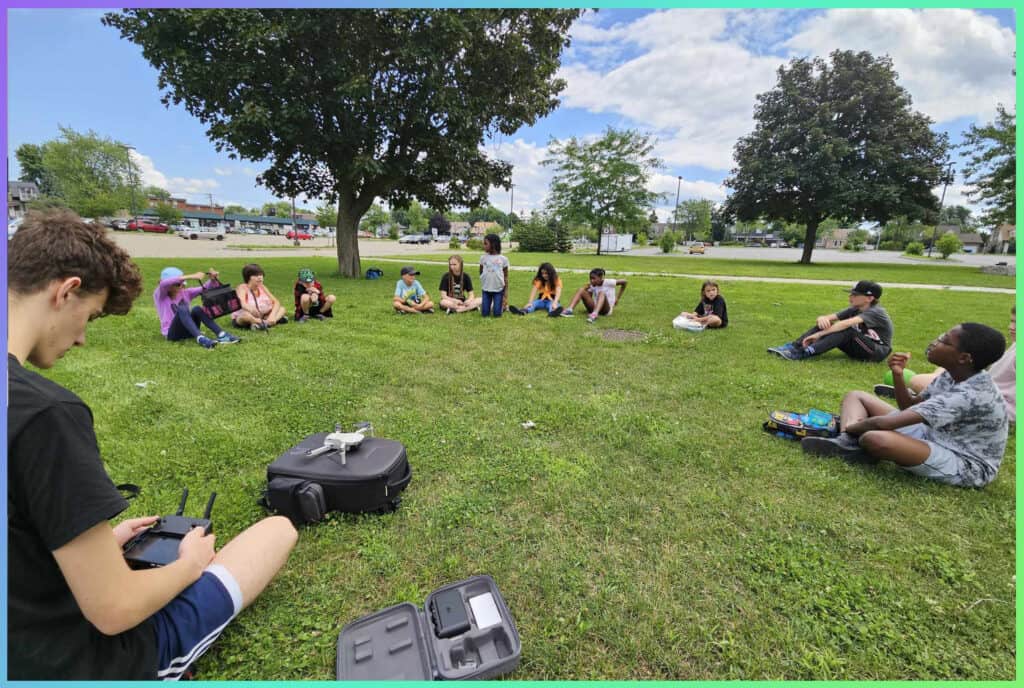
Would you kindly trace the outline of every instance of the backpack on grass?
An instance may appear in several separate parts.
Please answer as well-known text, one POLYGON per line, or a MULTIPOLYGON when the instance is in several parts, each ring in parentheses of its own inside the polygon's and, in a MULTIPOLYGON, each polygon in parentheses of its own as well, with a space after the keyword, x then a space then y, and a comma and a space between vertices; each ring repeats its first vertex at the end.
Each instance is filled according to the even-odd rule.
POLYGON ((372 267, 367 269, 365 275, 365 279, 369 280, 373 280, 382 278, 384 273, 382 269, 376 267, 372 267))
POLYGON ((839 417, 834 414, 811 408, 806 414, 776 410, 771 412, 762 427, 767 432, 783 438, 797 440, 807 437, 836 437, 840 431, 839 417))

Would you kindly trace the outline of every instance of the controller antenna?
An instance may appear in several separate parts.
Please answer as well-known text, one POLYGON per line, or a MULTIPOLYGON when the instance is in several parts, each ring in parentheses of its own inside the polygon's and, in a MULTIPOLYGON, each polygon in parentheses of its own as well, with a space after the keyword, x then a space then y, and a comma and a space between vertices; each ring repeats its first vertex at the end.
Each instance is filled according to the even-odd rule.
POLYGON ((205 508, 203 519, 209 520, 212 511, 212 507, 217 494, 216 492, 211 492, 211 494, 205 508))
POLYGON ((185 506, 189 493, 188 487, 183 489, 182 496, 177 510, 175 515, 181 516, 183 515, 185 506))

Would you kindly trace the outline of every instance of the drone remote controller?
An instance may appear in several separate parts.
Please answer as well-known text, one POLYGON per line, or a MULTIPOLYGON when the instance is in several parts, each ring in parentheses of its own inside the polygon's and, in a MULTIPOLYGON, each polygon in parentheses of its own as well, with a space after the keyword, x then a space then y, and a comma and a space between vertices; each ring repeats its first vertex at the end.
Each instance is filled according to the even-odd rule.
POLYGON ((212 531, 211 511, 217 492, 211 493, 202 518, 191 518, 183 515, 189 492, 185 487, 176 514, 160 517, 153 526, 141 532, 126 543, 123 548, 124 556, 130 567, 134 569, 157 568, 171 563, 178 559, 178 549, 181 541, 193 528, 201 527, 207 535, 212 531))

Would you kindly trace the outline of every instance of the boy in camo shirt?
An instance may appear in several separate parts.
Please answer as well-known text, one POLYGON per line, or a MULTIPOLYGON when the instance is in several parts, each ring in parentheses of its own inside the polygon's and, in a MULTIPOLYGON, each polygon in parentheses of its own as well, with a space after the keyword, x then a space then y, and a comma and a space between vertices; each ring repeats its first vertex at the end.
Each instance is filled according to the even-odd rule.
POLYGON ((946 369, 917 397, 909 391, 902 375, 911 355, 897 352, 889 358, 899 410, 866 392, 852 391, 844 395, 841 414, 842 433, 836 438, 803 438, 802 447, 806 453, 841 457, 853 461, 888 460, 915 474, 957 486, 983 487, 994 479, 1004 454, 1008 435, 1008 418, 1001 394, 985 368, 1000 358, 1005 350, 1005 338, 996 330, 983 324, 967 322, 956 326, 934 340, 926 350, 927 360, 946 369))

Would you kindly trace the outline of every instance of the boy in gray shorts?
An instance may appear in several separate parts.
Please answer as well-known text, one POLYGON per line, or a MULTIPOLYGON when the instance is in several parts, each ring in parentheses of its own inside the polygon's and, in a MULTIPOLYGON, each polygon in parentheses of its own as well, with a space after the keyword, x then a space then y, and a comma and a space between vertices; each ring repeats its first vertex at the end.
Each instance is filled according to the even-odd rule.
POLYGON ((894 353, 887 362, 893 373, 898 410, 867 392, 851 391, 844 396, 841 413, 841 434, 835 438, 807 437, 800 442, 805 453, 826 456, 838 456, 853 461, 890 460, 912 473, 957 486, 982 487, 994 479, 1005 452, 1008 430, 1007 414, 1000 392, 985 369, 1003 355, 1006 339, 996 330, 983 324, 967 322, 956 326, 934 340, 926 350, 927 360, 946 369, 918 397, 910 394, 902 374, 910 358, 910 354, 894 353))

